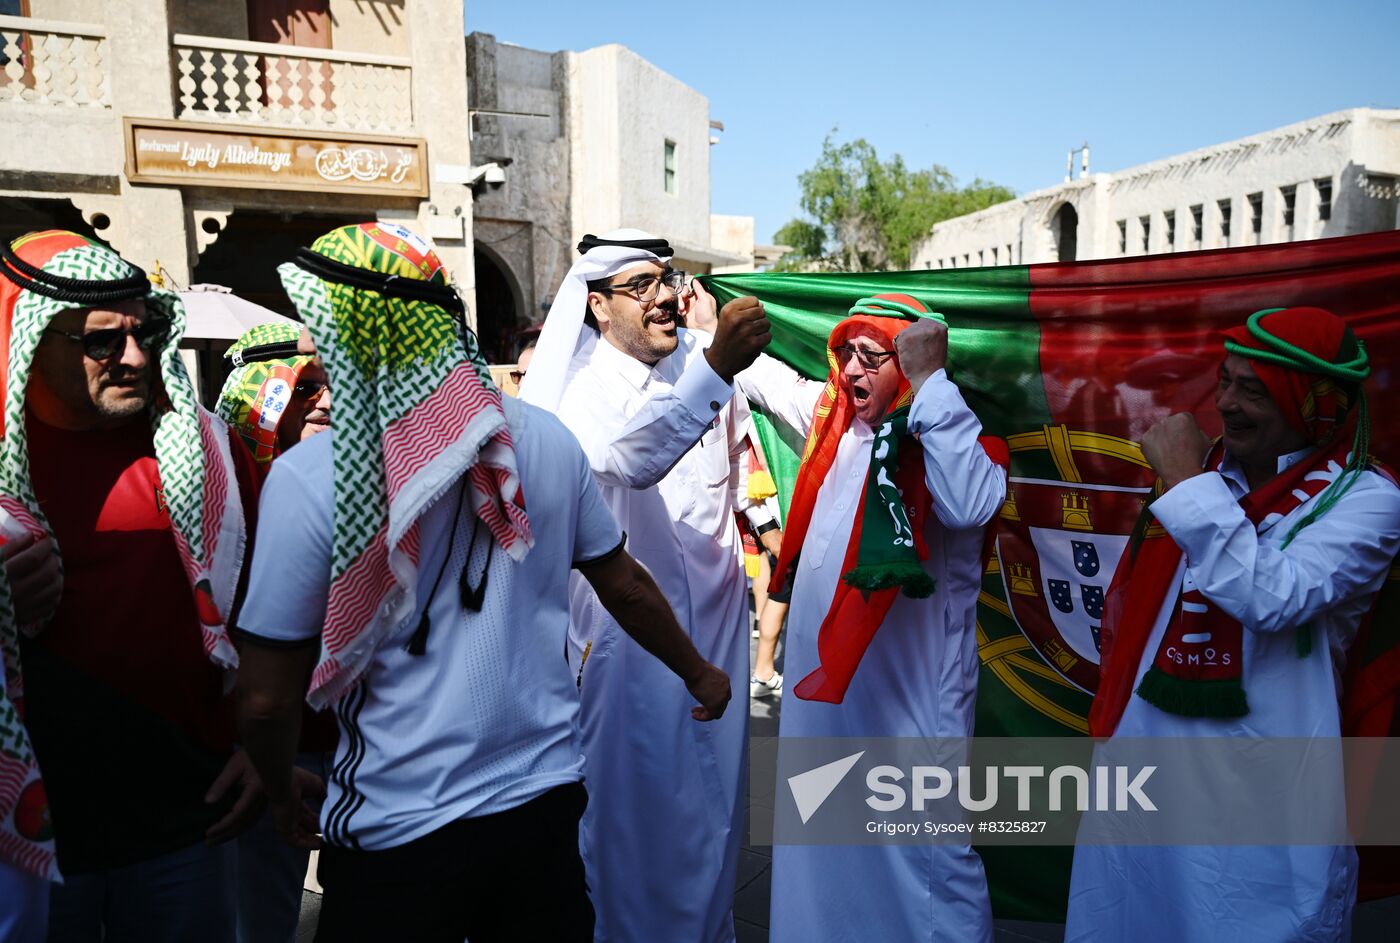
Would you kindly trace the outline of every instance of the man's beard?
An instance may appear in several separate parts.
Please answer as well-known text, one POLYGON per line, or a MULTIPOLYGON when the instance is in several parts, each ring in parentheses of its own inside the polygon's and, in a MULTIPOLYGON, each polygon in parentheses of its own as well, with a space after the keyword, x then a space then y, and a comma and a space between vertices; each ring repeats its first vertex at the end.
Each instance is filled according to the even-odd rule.
POLYGON ((129 419, 146 410, 151 401, 149 376, 137 371, 122 370, 110 372, 102 378, 94 404, 97 413, 104 419, 129 419), (135 384, 130 387, 114 387, 114 384, 129 384, 135 384))
POLYGON ((649 326, 659 320, 670 319, 672 328, 681 327, 678 299, 671 299, 655 306, 643 316, 641 323, 635 332, 625 330, 619 337, 623 349, 633 358, 648 364, 653 364, 672 353, 678 345, 677 334, 660 335, 650 330, 649 326))

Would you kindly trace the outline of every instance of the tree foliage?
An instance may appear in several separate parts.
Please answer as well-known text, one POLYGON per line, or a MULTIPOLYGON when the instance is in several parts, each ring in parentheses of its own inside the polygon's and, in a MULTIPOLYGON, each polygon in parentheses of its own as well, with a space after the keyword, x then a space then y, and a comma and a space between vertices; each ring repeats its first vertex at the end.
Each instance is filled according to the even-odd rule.
POLYGON ((868 271, 908 268, 912 247, 936 222, 973 212, 1015 197, 1011 190, 978 178, 961 188, 950 171, 938 164, 923 170, 909 170, 900 154, 882 162, 873 146, 862 138, 840 144, 833 142, 834 131, 823 140, 822 152, 815 165, 800 175, 801 209, 808 218, 793 219, 774 234, 775 243, 793 247, 777 264, 779 270, 823 270, 868 271))

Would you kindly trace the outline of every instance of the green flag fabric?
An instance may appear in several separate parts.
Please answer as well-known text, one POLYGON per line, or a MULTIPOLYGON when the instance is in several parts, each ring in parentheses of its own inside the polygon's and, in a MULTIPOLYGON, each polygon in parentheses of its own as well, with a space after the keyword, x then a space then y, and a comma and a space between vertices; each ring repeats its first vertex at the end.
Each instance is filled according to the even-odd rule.
MULTIPOLYGON (((978 604, 977 633, 981 663, 976 724, 978 736, 1014 737, 1087 735, 1087 714, 1098 679, 1099 632, 1104 594, 1155 479, 1137 444, 1149 427, 1172 413, 1191 412, 1209 436, 1221 432, 1213 397, 1224 345, 1220 332, 1263 308, 1308 305, 1326 308, 1346 319, 1366 345, 1374 368, 1368 390, 1374 404, 1390 403, 1400 369, 1400 231, 1338 239, 1083 263, 879 273, 747 273, 704 277, 719 304, 747 294, 759 297, 774 328, 768 352, 811 379, 826 378, 826 336, 857 299, 885 292, 907 293, 946 317, 950 329, 948 371, 989 434, 1005 438, 1012 452, 1009 489, 978 604)), ((982 847, 997 917, 1034 920, 1063 920, 1071 857, 1069 848, 982 847)), ((1354 686, 1375 693, 1400 687, 1400 627, 1377 626, 1361 644, 1354 686)), ((756 412, 757 434, 783 503, 790 496, 803 445, 789 429, 756 412)), ((1373 409, 1373 451, 1393 466, 1400 437, 1400 411, 1373 409)), ((1389 727, 1373 715, 1366 730, 1389 727)))

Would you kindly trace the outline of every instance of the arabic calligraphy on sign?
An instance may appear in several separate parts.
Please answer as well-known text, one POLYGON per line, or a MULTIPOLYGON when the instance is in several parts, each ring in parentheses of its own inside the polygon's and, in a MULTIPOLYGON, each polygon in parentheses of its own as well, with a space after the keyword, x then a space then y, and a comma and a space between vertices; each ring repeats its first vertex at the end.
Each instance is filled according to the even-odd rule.
POLYGON ((402 181, 412 164, 412 153, 400 153, 392 171, 389 170, 389 157, 383 150, 366 147, 347 148, 329 147, 320 151, 316 158, 316 168, 321 177, 330 181, 354 179, 366 182, 372 182, 389 175, 390 182, 398 184, 402 181))
POLYGON ((426 147, 422 140, 359 135, 348 139, 305 131, 282 131, 274 134, 258 129, 147 119, 126 119, 128 178, 137 183, 240 187, 409 196, 427 196, 426 147))

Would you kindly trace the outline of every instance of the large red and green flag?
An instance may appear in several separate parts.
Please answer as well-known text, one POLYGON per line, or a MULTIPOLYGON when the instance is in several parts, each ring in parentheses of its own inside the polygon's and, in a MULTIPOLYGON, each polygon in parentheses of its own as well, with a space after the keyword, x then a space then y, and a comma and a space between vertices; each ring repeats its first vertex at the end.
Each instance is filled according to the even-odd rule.
MULTIPOLYGON (((1011 453, 1010 487, 978 605, 977 628, 981 664, 976 730, 979 736, 1063 736, 1087 733, 1087 713, 1098 678, 1099 632, 1103 600, 1117 561, 1155 479, 1136 443, 1153 423, 1175 412, 1191 412, 1210 436, 1221 432, 1213 400, 1223 348, 1219 332, 1263 308, 1317 305, 1345 318, 1367 346, 1373 370, 1368 386, 1374 452, 1393 467, 1400 450, 1400 231, 1345 238, 1098 262, 881 273, 747 273, 708 277, 705 282, 721 304, 743 294, 760 297, 774 329, 770 352, 812 379, 826 377, 825 340, 856 299, 890 291, 912 295, 946 318, 950 328, 949 372, 989 433, 1007 439, 1011 453)), ((1025 919, 1061 919, 1067 890, 1070 849, 983 847, 997 915, 1025 919)), ((1400 671, 1400 621, 1378 618, 1354 658, 1358 688, 1376 692, 1373 707, 1390 708, 1400 671)), ((790 494, 803 443, 759 416, 759 435, 781 496, 790 494)))

